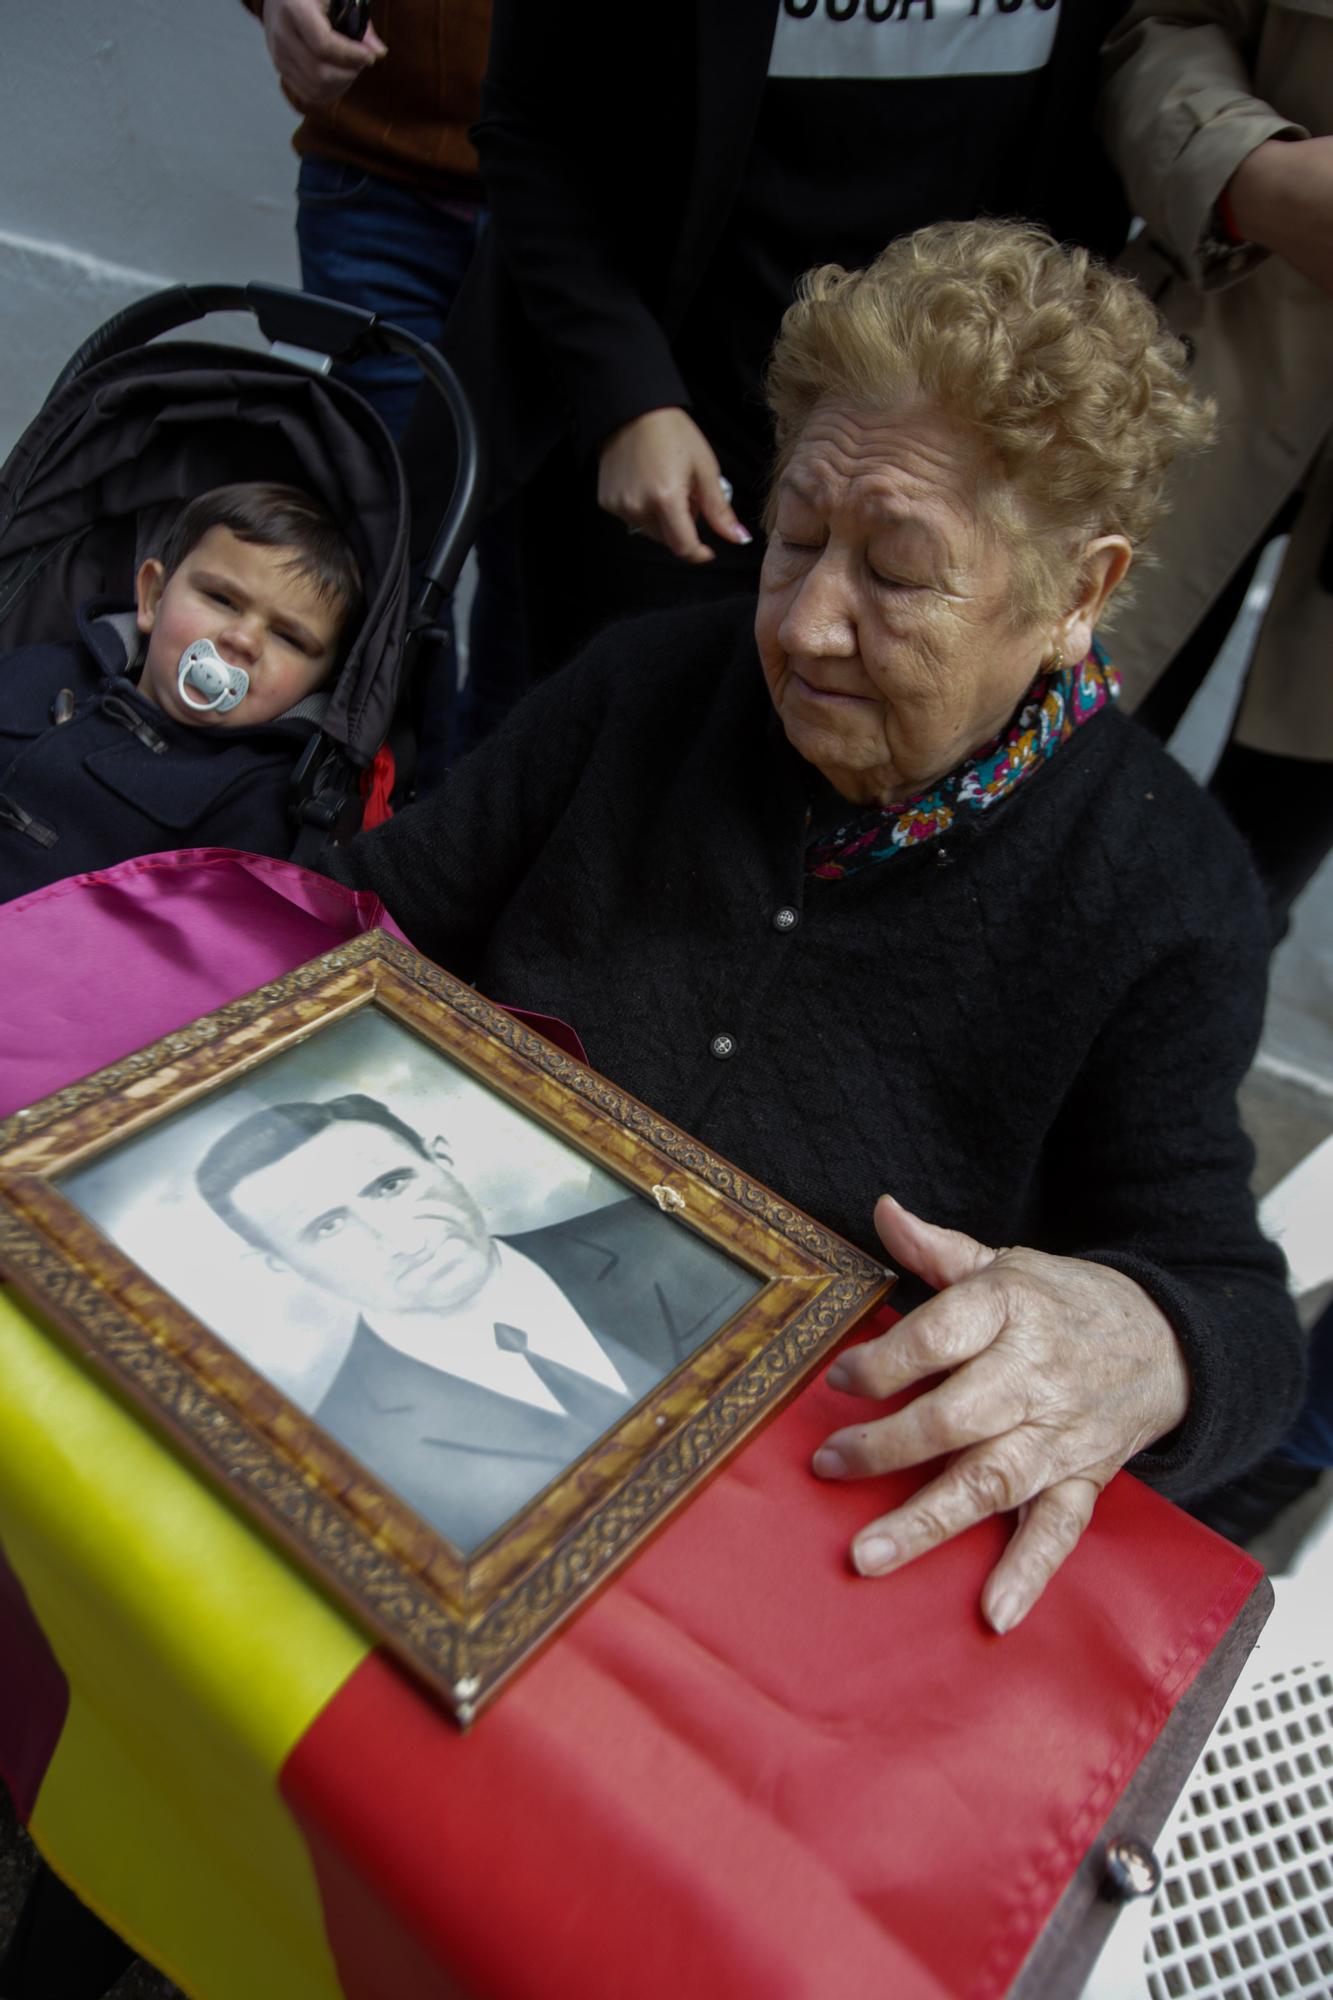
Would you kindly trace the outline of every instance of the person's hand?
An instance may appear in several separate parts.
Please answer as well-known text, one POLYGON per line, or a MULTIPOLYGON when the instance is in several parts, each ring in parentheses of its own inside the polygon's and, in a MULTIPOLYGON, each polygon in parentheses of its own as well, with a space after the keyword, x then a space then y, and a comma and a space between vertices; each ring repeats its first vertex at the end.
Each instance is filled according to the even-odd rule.
POLYGON ((982 1591, 982 1612, 996 1632, 1008 1631, 1026 1615, 1087 1527, 1099 1492, 1128 1459, 1183 1420, 1189 1397, 1189 1374, 1171 1324, 1137 1283, 1107 1266, 1023 1248, 997 1250, 916 1218, 885 1195, 876 1206, 876 1225, 889 1256, 937 1289, 936 1295, 882 1335, 842 1353, 828 1373, 830 1385, 862 1396, 887 1397, 942 1372, 945 1379, 888 1417, 837 1432, 814 1454, 813 1469, 823 1477, 866 1478, 952 1454, 943 1470, 903 1505, 860 1530, 852 1545, 853 1562, 864 1575, 886 1574, 992 1514, 1018 1510, 1017 1528, 982 1591))
POLYGON ((1241 235, 1284 259, 1328 293, 1333 294, 1333 135, 1300 140, 1268 139, 1244 159, 1226 186, 1233 220, 1241 235))
POLYGON ((371 24, 359 43, 334 31, 329 24, 326 0, 263 0, 262 21, 272 64, 292 98, 302 109, 333 104, 363 72, 387 54, 387 49, 371 24))
POLYGON ((717 535, 736 544, 747 544, 753 539, 734 514, 723 486, 718 461, 703 433, 684 410, 672 406, 648 412, 612 433, 600 450, 597 504, 632 529, 655 538, 683 560, 699 564, 713 560, 714 552, 701 540, 695 524, 700 513, 717 535))

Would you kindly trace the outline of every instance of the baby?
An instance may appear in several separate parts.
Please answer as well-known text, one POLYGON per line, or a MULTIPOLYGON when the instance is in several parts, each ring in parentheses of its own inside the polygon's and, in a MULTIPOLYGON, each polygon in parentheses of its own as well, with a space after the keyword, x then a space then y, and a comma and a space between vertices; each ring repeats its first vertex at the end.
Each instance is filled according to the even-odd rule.
POLYGON ((80 609, 76 642, 30 646, 0 661, 0 901, 63 877, 143 854, 184 846, 217 845, 286 856, 295 842, 289 790, 294 766, 319 723, 362 589, 357 565, 343 534, 319 503, 292 486, 252 483, 217 488, 186 504, 159 557, 144 561, 135 579, 135 610, 89 603, 80 609))

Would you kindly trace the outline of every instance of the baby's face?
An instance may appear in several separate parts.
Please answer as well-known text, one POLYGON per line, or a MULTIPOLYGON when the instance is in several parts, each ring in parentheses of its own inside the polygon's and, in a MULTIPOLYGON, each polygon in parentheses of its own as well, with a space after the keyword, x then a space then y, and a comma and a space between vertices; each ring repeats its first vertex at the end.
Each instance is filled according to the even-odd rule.
POLYGON ((176 721, 192 725, 225 729, 259 725, 273 719, 319 688, 332 673, 344 616, 342 609, 319 595, 311 581, 292 566, 293 551, 245 543, 223 526, 209 529, 168 579, 155 558, 143 563, 137 578, 137 624, 149 642, 138 691, 176 721), (246 670, 251 683, 244 701, 226 713, 197 711, 181 699, 178 686, 179 661, 187 646, 206 637, 225 661, 246 670))

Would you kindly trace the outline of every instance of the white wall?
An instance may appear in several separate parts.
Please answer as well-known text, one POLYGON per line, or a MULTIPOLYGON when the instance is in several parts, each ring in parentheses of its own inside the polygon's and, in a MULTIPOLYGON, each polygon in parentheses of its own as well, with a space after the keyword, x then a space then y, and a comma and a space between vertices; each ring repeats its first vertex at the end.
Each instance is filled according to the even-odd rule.
POLYGON ((297 118, 279 93, 258 22, 235 0, 4 0, 0 43, 0 460, 34 415, 67 357, 104 318, 156 286, 187 279, 298 281, 293 229, 296 162, 288 141, 297 118))

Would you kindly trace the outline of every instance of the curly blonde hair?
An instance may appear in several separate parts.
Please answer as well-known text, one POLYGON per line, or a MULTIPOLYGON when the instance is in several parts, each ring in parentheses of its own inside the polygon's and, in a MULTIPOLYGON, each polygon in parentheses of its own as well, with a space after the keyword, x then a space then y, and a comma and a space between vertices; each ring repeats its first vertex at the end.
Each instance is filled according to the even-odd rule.
POLYGON ((1166 508, 1166 474, 1177 454, 1205 447, 1214 432, 1214 407, 1188 389, 1185 353, 1136 282, 1103 266, 1082 249, 1063 247, 1035 224, 979 221, 931 225, 896 240, 861 272, 828 265, 807 271, 785 316, 767 367, 765 391, 776 425, 776 483, 817 403, 832 397, 873 413, 907 393, 919 392, 980 435, 999 470, 989 496, 995 526, 1015 556, 1015 622, 1021 625, 1058 614, 1070 585, 1076 549, 1093 536, 1124 534, 1136 551, 1166 508))

